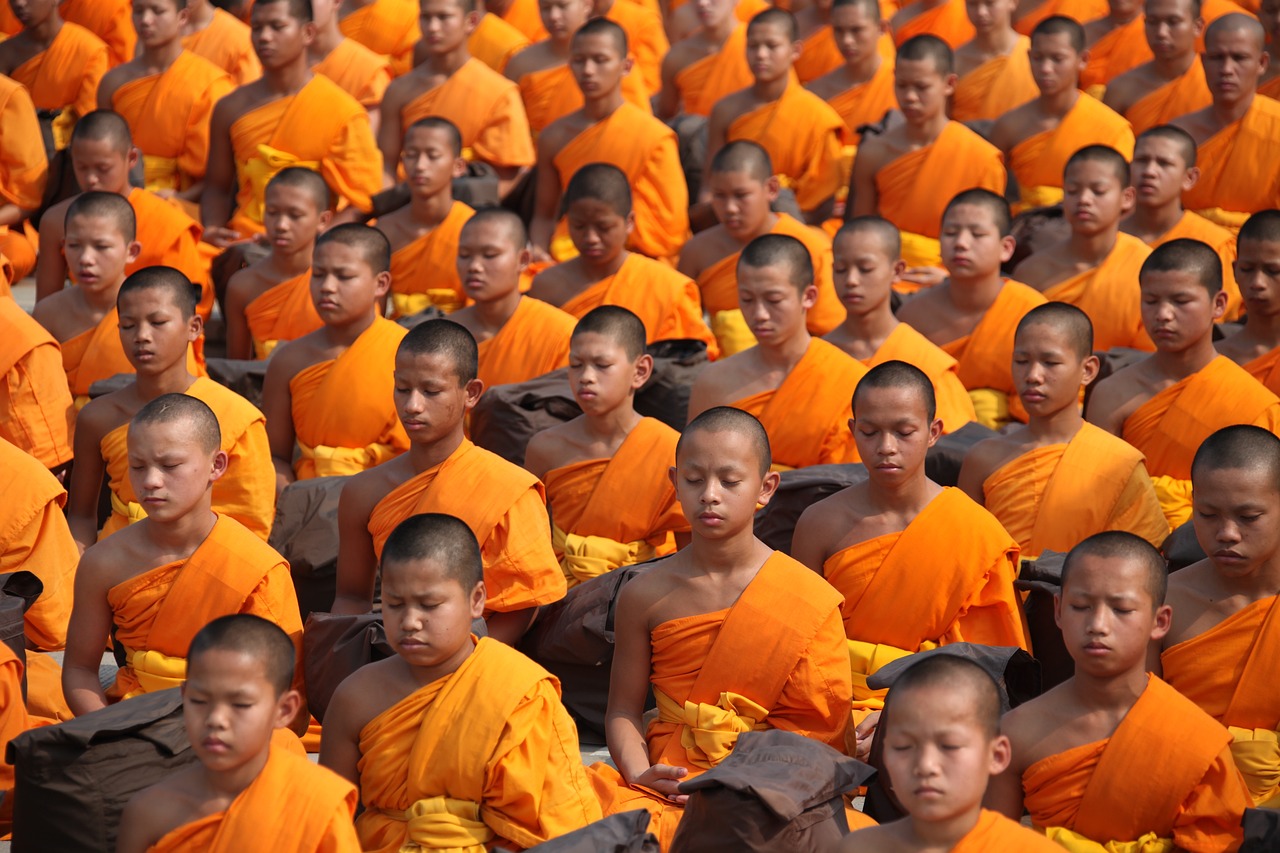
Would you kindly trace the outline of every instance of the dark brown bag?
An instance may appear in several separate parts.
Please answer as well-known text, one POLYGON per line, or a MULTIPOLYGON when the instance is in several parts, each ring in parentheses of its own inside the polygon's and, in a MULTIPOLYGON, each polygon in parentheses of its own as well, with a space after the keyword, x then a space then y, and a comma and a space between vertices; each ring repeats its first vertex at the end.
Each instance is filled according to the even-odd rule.
POLYGON ((210 379, 235 392, 261 410, 262 405, 264 381, 268 362, 264 360, 244 359, 246 360, 209 357, 206 360, 206 368, 210 379))
POLYGON ((348 478, 340 475, 296 481, 283 490, 278 499, 269 544, 289 562, 303 621, 312 611, 331 611, 336 592, 336 568, 338 545, 337 511, 341 490, 348 478))
POLYGON ((941 436, 934 445, 927 451, 925 465, 927 477, 942 486, 957 486, 961 466, 966 456, 976 443, 998 435, 994 430, 976 422, 969 422, 954 432, 941 436))
POLYGON ((754 523, 755 535, 771 547, 790 555, 794 530, 801 514, 811 505, 847 487, 866 480, 867 474, 864 464, 818 465, 782 472, 779 487, 768 504, 756 512, 754 523))
POLYGON ((1280 848, 1280 810, 1268 808, 1250 808, 1245 810, 1242 821, 1244 832, 1244 841, 1238 853, 1276 853, 1280 848))
POLYGON ((1169 571, 1173 572, 1200 561, 1206 559, 1207 555, 1197 540, 1192 522, 1188 521, 1173 530, 1162 546, 1162 552, 1167 562, 1169 571))
POLYGON ((525 382, 500 385, 487 389, 471 412, 470 437, 474 443, 517 465, 523 465, 527 444, 534 434, 577 417, 581 412, 572 394, 567 377, 567 369, 560 369, 525 382))
POLYGON ((710 363, 705 342, 691 339, 671 339, 653 342, 645 348, 654 360, 653 371, 643 387, 635 395, 635 408, 640 414, 660 420, 678 431, 682 431, 688 419, 689 396, 695 379, 710 363))
MULTIPOLYGON (((641 809, 618 813, 594 822, 583 828, 527 849, 526 853, 659 853, 660 849, 657 838, 647 831, 651 818, 649 811, 641 809)), ((493 853, 507 853, 504 848, 497 848, 493 853)))
POLYGON ((1023 560, 1015 588, 1027 593, 1024 609, 1028 627, 1028 638, 1042 669, 1042 689, 1047 690, 1063 682, 1074 674, 1074 661, 1067 652, 1060 628, 1056 624, 1053 599, 1060 588, 1061 573, 1066 554, 1046 550, 1035 560, 1023 560))

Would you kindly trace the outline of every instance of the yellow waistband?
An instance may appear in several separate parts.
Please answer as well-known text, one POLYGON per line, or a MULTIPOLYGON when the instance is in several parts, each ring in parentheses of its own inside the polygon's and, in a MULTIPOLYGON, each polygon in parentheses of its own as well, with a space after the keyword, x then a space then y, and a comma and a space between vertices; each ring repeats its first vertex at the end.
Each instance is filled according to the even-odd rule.
POLYGON ((425 292, 405 293, 392 292, 393 318, 415 315, 431 307, 435 307, 448 314, 464 306, 464 302, 455 289, 449 288, 432 288, 425 292))
POLYGON ((997 431, 1011 421, 1009 395, 1004 392, 989 388, 970 389, 968 393, 974 407, 976 416, 975 420, 982 425, 997 431))
POLYGON ((1063 200, 1063 191, 1061 187, 1046 186, 1022 187, 1019 201, 1012 206, 1015 215, 1030 209, 1055 205, 1063 200))
POLYGON ((280 343, 279 339, 260 341, 256 339, 253 342, 256 360, 266 360, 280 343))
POLYGON ((127 662, 140 686, 140 690, 132 691, 122 698, 131 698, 137 695, 168 689, 182 685, 185 680, 187 665, 186 658, 168 656, 156 651, 130 649, 126 645, 125 649, 127 662))
POLYGON ((1158 475, 1151 478, 1161 507, 1170 525, 1171 529, 1175 529, 1190 518, 1192 509, 1191 498, 1191 482, 1166 475, 1158 475))
POLYGON ((248 180, 251 192, 251 196, 242 213, 255 223, 262 224, 263 204, 267 185, 274 176, 286 168, 297 166, 319 171, 320 163, 316 161, 304 161, 288 153, 260 143, 257 147, 257 154, 245 162, 238 164, 239 173, 248 180))
POLYGON ((603 536, 583 536, 567 532, 552 524, 552 547, 560 557, 560 565, 570 587, 619 568, 653 559, 656 555, 656 549, 644 540, 623 543, 603 536))
POLYGON ((1280 808, 1280 732, 1269 729, 1249 729, 1227 726, 1233 737, 1231 751, 1236 764, 1244 777, 1256 807, 1280 808))
POLYGON ((748 327, 741 311, 735 308, 717 312, 710 317, 710 328, 719 345, 722 359, 754 346, 757 341, 748 327))
MULTIPOLYGON (((883 708, 883 698, 888 693, 886 689, 874 690, 867 685, 868 678, 884 666, 894 661, 915 653, 910 651, 885 644, 879 644, 856 640, 847 640, 847 644, 853 687, 853 707, 860 710, 879 710, 883 708)), ((938 647, 937 643, 925 640, 917 651, 925 651, 938 647)))
POLYGON ((181 176, 179 171, 177 159, 143 154, 144 182, 147 189, 153 191, 164 189, 175 190, 181 189, 181 176))
POLYGON ((441 796, 436 796, 415 801, 406 811, 377 810, 388 818, 408 823, 405 842, 400 848, 401 853, 431 850, 446 853, 486 853, 486 845, 496 835, 480 818, 480 806, 475 802, 441 796))
POLYGON ((728 756, 741 732, 766 730, 764 721, 769 712, 751 700, 735 693, 722 693, 716 705, 689 702, 679 703, 655 688, 659 721, 682 726, 681 745, 687 752, 691 764, 706 769, 713 767, 728 756))
POLYGON ((308 461, 313 469, 313 476, 318 477, 352 475, 376 466, 395 457, 397 453, 390 445, 375 443, 359 448, 334 447, 319 445, 312 447, 298 441, 302 459, 308 461))
POLYGON ((1244 212, 1227 210, 1222 208, 1207 208, 1194 211, 1218 225, 1236 234, 1251 214, 1244 212))
POLYGON ((110 501, 113 512, 127 520, 127 524, 132 524, 147 517, 147 513, 141 505, 135 502, 124 503, 113 490, 110 494, 110 501))
POLYGON ((938 239, 901 229, 901 255, 908 268, 917 267, 941 267, 940 243, 938 239))
POLYGON ((1128 842, 1116 841, 1098 842, 1061 827, 1050 827, 1045 830, 1046 837, 1071 853, 1173 853, 1175 847, 1172 840, 1160 838, 1154 832, 1141 836, 1138 840, 1128 842))

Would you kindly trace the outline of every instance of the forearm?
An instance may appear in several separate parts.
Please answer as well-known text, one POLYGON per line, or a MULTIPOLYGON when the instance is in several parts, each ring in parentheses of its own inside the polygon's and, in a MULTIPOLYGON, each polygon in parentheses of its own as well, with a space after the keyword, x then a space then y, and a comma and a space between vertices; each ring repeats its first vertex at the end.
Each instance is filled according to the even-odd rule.
POLYGON ((555 222, 549 217, 541 215, 536 215, 530 225, 530 242, 535 247, 549 252, 551 239, 555 229, 555 222))
POLYGON ((65 664, 62 676, 63 691, 68 706, 77 717, 107 707, 106 695, 101 686, 97 667, 91 668, 74 664, 65 664))
POLYGON ((537 606, 525 609, 507 612, 493 612, 486 619, 486 626, 489 637, 514 647, 531 625, 538 610, 537 606))
POLYGON ((643 726, 641 718, 629 713, 618 712, 608 714, 606 720, 606 738, 611 756, 619 772, 627 783, 631 784, 651 768, 647 744, 643 735, 643 726))
POLYGON ((209 185, 204 188, 200 200, 201 221, 205 228, 217 228, 224 227, 230 218, 233 200, 230 187, 215 185, 209 185))

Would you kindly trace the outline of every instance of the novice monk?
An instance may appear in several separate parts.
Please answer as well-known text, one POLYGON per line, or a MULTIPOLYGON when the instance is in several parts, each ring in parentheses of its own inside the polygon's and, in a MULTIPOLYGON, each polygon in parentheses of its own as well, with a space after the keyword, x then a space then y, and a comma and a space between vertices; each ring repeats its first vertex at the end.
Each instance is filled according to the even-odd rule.
POLYGON ((149 402, 165 394, 183 393, 208 405, 218 418, 222 452, 227 456, 228 472, 213 485, 213 511, 235 520, 264 540, 269 536, 275 513, 272 468, 263 413, 239 395, 205 377, 196 378, 187 370, 186 355, 189 345, 200 336, 202 324, 195 312, 193 284, 179 272, 169 267, 150 267, 127 278, 117 296, 120 342, 137 379, 122 389, 88 402, 76 420, 76 462, 71 475, 68 521, 81 549, 146 517, 151 507, 134 487, 128 474, 133 456, 128 440, 129 421, 149 402), (97 519, 104 472, 109 481, 112 512, 99 535, 97 519))
MULTIPOLYGON (((828 102, 841 117, 854 140, 861 126, 880 122, 889 111, 898 107, 894 91, 893 56, 884 57, 879 49, 888 26, 881 16, 878 0, 835 0, 830 11, 830 23, 832 38, 843 59, 841 66, 807 84, 807 88, 828 102)), ((844 170, 851 167, 853 152, 846 145, 844 170)))
POLYGON ((1093 353, 1092 327, 1086 314, 1074 306, 1056 302, 1034 308, 1019 322, 1013 355, 1013 373, 1029 423, 977 444, 965 457, 957 485, 976 501, 986 506, 1018 543, 1024 558, 1033 559, 1049 549, 1063 554, 1093 534, 1107 530, 1129 530, 1159 548, 1170 532, 1141 453, 1111 434, 1083 420, 1079 403, 1081 389, 1095 380, 1100 363, 1093 353))
POLYGON ((900 46, 910 39, 923 34, 931 34, 943 39, 952 50, 974 38, 975 31, 967 16, 965 0, 916 0, 901 5, 890 21, 895 44, 900 46))
POLYGON ((985 805, 1017 820, 1028 810, 1033 825, 1068 849, 1175 849, 1213 853, 1235 850, 1240 845, 1242 812, 1251 800, 1227 748, 1232 738, 1226 729, 1146 668, 1149 645, 1160 642, 1170 628, 1170 607, 1165 604, 1166 566, 1157 549, 1129 532, 1113 531, 1096 534, 1072 549, 1062 569, 1061 591, 1055 598, 1055 615, 1075 667, 1075 676, 1005 715, 1002 727, 1012 743, 1013 761, 988 784, 985 805))
POLYGON ((188 17, 183 29, 183 46, 188 50, 208 60, 228 73, 237 86, 242 86, 260 77, 262 69, 252 45, 249 27, 230 13, 216 6, 209 0, 187 0, 188 17))
POLYGON ((669 845, 688 797, 678 793, 678 784, 722 762, 731 752, 738 732, 772 729, 794 732, 840 748, 848 725, 849 668, 841 624, 839 594, 814 573, 755 538, 751 521, 757 506, 767 504, 778 486, 778 474, 770 472, 770 443, 761 423, 740 410, 717 406, 698 416, 681 435, 670 477, 691 528, 692 544, 637 576, 619 594, 606 732, 616 770, 602 763, 592 766, 592 780, 607 815, 642 807, 652 814, 650 829, 669 845), (658 716, 646 728, 641 721, 649 688, 657 696, 658 716))
POLYGON ((288 167, 272 178, 264 195, 263 222, 271 251, 265 257, 230 276, 223 301, 227 357, 233 359, 266 359, 280 343, 293 340, 320 328, 323 323, 312 302, 310 288, 312 257, 317 239, 331 220, 329 188, 318 172, 300 167, 288 167))
POLYGON ((0 326, 5 332, 0 338, 0 437, 35 458, 47 469, 57 470, 72 460, 71 437, 76 412, 68 388, 58 341, 9 296, 0 296, 0 326))
POLYGON ((589 311, 576 325, 570 348, 569 381, 583 415, 537 434, 529 441, 524 466, 545 483, 554 546, 570 587, 619 567, 649 560, 674 551, 673 534, 687 543, 689 527, 664 469, 670 468, 679 434, 662 422, 639 415, 634 409, 634 394, 652 374, 652 357, 645 353, 645 328, 639 318, 621 306, 605 305, 589 311))
POLYGON ((337 688, 325 717, 320 762, 360 786, 364 811, 356 822, 362 850, 386 853, 415 848, 422 839, 441 838, 455 850, 488 850, 490 845, 524 849, 581 827, 601 817, 580 757, 574 724, 561 703, 558 681, 522 654, 490 638, 476 639, 470 632, 471 621, 484 613, 487 591, 481 550, 466 523, 444 514, 417 514, 400 523, 387 539, 382 558, 382 621, 395 655, 360 668, 337 688))
POLYGON ((1257 807, 1280 807, 1280 742, 1280 695, 1274 690, 1274 663, 1280 651, 1280 541, 1273 522, 1280 509, 1280 439, 1254 426, 1232 426, 1214 433, 1198 448, 1192 467, 1194 523, 1198 541, 1209 557, 1170 576, 1169 600, 1174 612, 1171 626, 1161 643, 1162 674, 1168 683, 1228 728, 1234 739, 1230 748, 1257 807))
POLYGON ((1094 345, 1099 351, 1123 346, 1149 351, 1154 347, 1144 327, 1137 282, 1138 272, 1151 250, 1139 238, 1120 232, 1120 220, 1133 209, 1135 193, 1130 184, 1130 168, 1123 155, 1110 147, 1090 145, 1071 155, 1064 171, 1064 212, 1072 230, 1070 236, 1028 256, 1014 270, 1015 277, 1042 292, 1047 299, 1075 304, 1089 316, 1094 330, 1094 345))
POLYGON ((953 432, 976 418, 973 404, 956 371, 956 361, 917 331, 894 316, 890 302, 893 282, 906 266, 901 258, 899 232, 890 222, 877 217, 862 217, 846 223, 836 235, 833 244, 833 278, 847 313, 844 323, 823 338, 871 368, 888 361, 903 361, 918 367, 930 378, 938 404, 937 418, 942 421, 944 433, 953 432))
POLYGON ((1138 0, 1108 0, 1108 14, 1096 19, 1083 22, 1089 58, 1080 75, 1080 88, 1100 98, 1112 79, 1152 59, 1153 55, 1145 38, 1143 9, 1138 0))
POLYGON ((313 73, 325 75, 365 107, 369 114, 371 127, 376 137, 380 119, 380 107, 392 76, 388 59, 355 40, 345 37, 339 26, 338 10, 341 0, 312 0, 314 21, 316 28, 315 38, 309 46, 308 53, 313 73))
POLYGON ((1196 447, 1215 430, 1233 424, 1254 424, 1275 432, 1280 431, 1280 399, 1231 360, 1215 352, 1212 336, 1213 324, 1225 310, 1221 263, 1210 247, 1197 241, 1182 239, 1161 245, 1143 264, 1140 275, 1142 320, 1157 349, 1152 355, 1101 381, 1088 404, 1088 420, 1124 439, 1144 454, 1170 525, 1175 528, 1191 515, 1189 471, 1196 447))
POLYGON ((1247 310, 1248 322, 1241 330, 1216 344, 1218 352, 1239 364, 1274 393, 1280 394, 1280 372, 1276 369, 1280 362, 1280 289, 1276 286, 1280 278, 1280 211, 1266 210, 1253 215, 1243 225, 1238 236, 1235 273, 1243 298, 1243 306, 1247 310))
POLYGON ((323 326, 283 346, 268 364, 263 395, 278 492, 296 479, 354 474, 380 464, 404 452, 410 444, 394 408, 392 370, 396 349, 407 330, 379 314, 390 283, 390 247, 381 232, 365 225, 343 224, 325 232, 317 240, 308 290, 323 326))
POLYGON ((971 0, 965 4, 968 17, 975 30, 975 38, 955 49, 955 69, 957 77, 952 98, 950 114, 952 119, 963 122, 990 121, 998 118, 1006 112, 1037 97, 1038 91, 1029 61, 1030 39, 1013 30, 1012 17, 1017 5, 1016 0, 971 0))
POLYGON ((1071 18, 1054 15, 1039 23, 1031 35, 1030 63, 1039 93, 1037 98, 1000 116, 990 131, 990 140, 1004 153, 1011 180, 1017 189, 1015 212, 1062 201, 1063 169, 1073 153, 1089 145, 1101 145, 1117 149, 1126 160, 1133 155, 1134 135, 1125 119, 1079 90, 1079 76, 1088 58, 1083 27, 1071 18))
MULTIPOLYGON (((85 551, 78 569, 63 672, 63 688, 69 708, 79 716, 139 694, 179 686, 186 676, 186 654, 193 636, 213 618, 234 613, 255 613, 277 624, 289 634, 299 657, 292 686, 300 688, 302 624, 287 561, 235 519, 211 511, 211 486, 227 472, 227 454, 222 450, 218 419, 204 402, 183 394, 163 394, 142 407, 129 425, 129 480, 149 515, 85 551), (113 685, 104 691, 98 676, 105 638, 109 636, 125 656, 113 685)), ((303 706, 291 723, 305 731, 308 716, 303 706)))
POLYGON ((372 602, 378 560, 390 532, 409 515, 439 510, 455 514, 477 533, 485 563, 484 611, 490 636, 513 645, 530 625, 538 607, 562 599, 567 586, 551 545, 543 487, 532 474, 471 443, 463 436, 463 420, 484 389, 477 377, 476 343, 468 331, 452 321, 430 320, 417 326, 403 339, 396 356, 395 391, 398 412, 410 439, 410 450, 396 459, 352 477, 343 487, 339 508, 340 538, 334 613, 368 613, 372 602))
POLYGON ((414 46, 423 36, 412 0, 341 0, 339 10, 341 34, 360 43, 375 53, 388 58, 393 76, 404 75, 412 67, 414 46))
MULTIPOLYGON (((35 268, 37 248, 26 232, 26 221, 41 205, 48 178, 48 156, 43 145, 37 113, 31 97, 23 85, 0 73, 0 122, 6 130, 0 143, 0 251, 13 267, 10 276, 14 282, 25 278, 35 268)), ((8 292, 8 281, 0 287, 0 292, 8 292)))
POLYGON ((661 66, 662 87, 655 99, 655 113, 661 119, 670 120, 680 113, 691 116, 708 116, 712 108, 721 98, 752 84, 753 78, 746 57, 746 26, 736 15, 737 0, 708 0, 696 7, 700 27, 687 37, 673 43, 661 66))
POLYGON ((355 853, 361 849, 352 823, 359 795, 349 782, 278 745, 276 731, 285 728, 298 712, 303 697, 290 687, 295 665, 294 647, 285 631, 256 615, 240 614, 216 618, 196 634, 187 653, 188 676, 182 688, 184 725, 199 762, 134 795, 122 814, 117 849, 121 853, 175 853, 199 849, 209 851, 267 849, 280 853, 355 853), (278 810, 287 802, 288 819, 278 810))
POLYGON ((1129 121, 1135 133, 1140 134, 1150 128, 1165 124, 1190 110, 1201 109, 1212 102, 1197 48, 1203 27, 1199 0, 1146 0, 1144 17, 1145 37, 1153 56, 1150 61, 1118 76, 1107 85, 1104 103, 1129 121))

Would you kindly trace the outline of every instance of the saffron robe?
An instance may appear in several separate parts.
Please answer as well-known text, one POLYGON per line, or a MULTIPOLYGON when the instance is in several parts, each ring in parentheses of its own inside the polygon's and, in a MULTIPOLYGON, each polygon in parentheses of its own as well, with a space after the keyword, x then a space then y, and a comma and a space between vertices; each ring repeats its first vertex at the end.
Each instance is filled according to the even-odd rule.
POLYGON ((752 85, 755 81, 746 60, 746 27, 744 23, 737 27, 727 38, 718 51, 689 64, 675 74, 674 83, 680 94, 684 113, 691 115, 709 116, 711 109, 717 101, 728 95, 752 85))
POLYGON ((311 274, 309 270, 300 275, 277 284, 245 305, 244 314, 253 343, 256 359, 266 359, 280 343, 289 342, 321 328, 324 324, 314 306, 310 289, 311 274))
POLYGON ((517 29, 498 16, 485 12, 468 40, 468 53, 501 75, 512 56, 530 45, 530 41, 517 29))
POLYGON ((956 843, 951 849, 951 853, 1046 853, 1062 853, 1062 848, 1038 833, 996 812, 984 809, 979 817, 977 825, 956 843))
POLYGON ((532 474, 465 439, 448 459, 406 481, 388 493, 372 511, 368 526, 378 558, 388 536, 402 520, 419 513, 436 512, 453 515, 467 523, 480 543, 487 595, 486 612, 509 612, 551 603, 563 597, 567 587, 551 546, 543 485, 532 474))
POLYGON ((137 239, 141 247, 137 260, 126 266, 126 276, 149 266, 164 265, 176 268, 194 283, 201 286, 202 294, 197 310, 205 318, 212 311, 214 295, 211 282, 209 260, 201 249, 202 227, 179 206, 146 189, 132 187, 127 198, 134 210, 137 224, 137 239))
POLYGON ((1257 90, 1257 94, 1274 99, 1280 99, 1280 77, 1274 77, 1259 84, 1257 90))
POLYGON ((670 47, 660 13, 630 0, 616 0, 604 17, 620 25, 626 34, 629 47, 629 56, 634 64, 629 76, 637 77, 645 92, 650 95, 657 94, 661 88, 661 64, 670 47))
POLYGON ((1063 15, 1079 21, 1091 21, 1109 14, 1109 7, 1106 0, 1047 0, 1014 22, 1014 29, 1019 33, 1029 37, 1037 24, 1052 15, 1063 15))
POLYGON ((1280 174, 1271 169, 1258 169, 1257 164, 1273 161, 1280 132, 1280 103, 1264 97, 1255 97, 1243 119, 1217 133, 1199 146, 1197 161, 1201 169, 1200 180, 1182 196, 1185 207, 1236 233, 1248 216, 1261 210, 1280 207, 1280 174))
MULTIPOLYGON (((0 73, 0 126, 5 129, 4 140, 0 147, 0 204, 12 204, 23 209, 34 210, 40 206, 47 181, 48 163, 34 103, 26 89, 11 78, 0 73)), ((0 251, 14 266, 11 276, 14 281, 24 278, 34 269, 36 250, 20 225, 0 227, 0 251)), ((8 291, 8 281, 2 289, 8 291)))
POLYGON ((996 119, 1005 113, 1037 97, 1039 93, 1031 74, 1028 56, 1031 39, 1021 35, 1009 54, 988 60, 959 79, 956 84, 952 100, 951 117, 956 123, 996 119))
MULTIPOLYGON (((68 386, 78 410, 88 401, 89 390, 93 383, 123 373, 133 374, 135 370, 125 354, 119 336, 118 309, 112 308, 97 325, 61 342, 62 363, 68 386)), ((191 374, 205 375, 204 365, 197 359, 194 347, 188 347, 187 368, 191 374)))
MULTIPOLYGON (((516 82, 534 138, 553 122, 583 107, 584 99, 567 63, 525 74, 516 82)), ((628 75, 622 79, 622 93, 626 102, 647 113, 652 114, 649 98, 638 76, 628 75)))
POLYGON ((55 146, 60 150, 69 145, 71 132, 78 118, 97 108, 97 91, 102 77, 108 69, 108 53, 106 45, 90 31, 71 22, 65 22, 47 49, 13 69, 11 77, 26 88, 38 110, 47 110, 60 114, 52 121, 55 146))
MULTIPOLYGON (((25 667, 7 644, 0 644, 0 699, 6 712, 0 716, 0 745, 7 751, 8 743, 31 727, 22 692, 22 680, 25 667)), ((12 765, 0 758, 0 789, 6 800, 12 799, 14 784, 14 769, 12 765)), ((11 813, 11 805, 4 810, 11 813)), ((11 824, 11 817, 5 821, 11 824)))
POLYGON ((495 336, 478 344, 479 356, 479 377, 486 387, 522 382, 567 366, 570 339, 577 322, 574 317, 558 308, 535 298, 523 296, 513 314, 495 336))
POLYGON ((343 35, 362 44, 375 53, 388 57, 393 75, 398 76, 408 72, 413 66, 413 48, 422 37, 418 16, 418 5, 411 0, 373 0, 375 1, 341 18, 338 24, 343 35))
POLYGON ((1080 75, 1079 88, 1092 92, 1095 88, 1102 89, 1116 77, 1153 59, 1153 55, 1145 37, 1144 16, 1139 13, 1134 19, 1107 32, 1088 48, 1089 56, 1088 61, 1080 75))
POLYGON ((1243 311, 1242 297, 1234 275, 1234 263, 1236 259, 1236 241, 1232 232, 1191 211, 1184 211, 1183 216, 1175 226, 1150 245, 1153 250, 1164 243, 1183 238, 1197 240, 1210 246, 1218 255, 1223 267, 1223 290, 1229 295, 1224 319, 1229 321, 1238 319, 1243 311))
POLYGON ((938 4, 921 12, 895 29, 892 36, 897 47, 915 35, 928 34, 935 35, 947 43, 953 50, 973 39, 976 33, 967 13, 963 0, 942 0, 938 4))
POLYGON ((445 218, 431 231, 394 251, 391 258, 392 291, 391 296, 394 317, 417 314, 431 305, 449 313, 469 303, 457 272, 457 249, 462 228, 474 213, 474 209, 462 202, 455 200, 445 218))
POLYGON ((1247 371, 1270 390, 1280 396, 1280 354, 1280 346, 1243 366, 1247 371))
POLYGON ((827 23, 802 40, 800 54, 792 66, 801 83, 806 83, 833 71, 843 65, 845 61, 836 44, 831 26, 827 23))
POLYGON ((1094 349, 1104 350, 1116 347, 1129 347, 1146 351, 1154 351, 1154 346, 1144 328, 1140 311, 1139 270, 1152 249, 1135 237, 1120 231, 1113 251, 1096 267, 1050 286, 1042 293, 1047 300, 1064 302, 1077 306, 1088 315, 1094 326, 1094 349))
POLYGON ((937 406, 936 417, 942 420, 944 433, 951 433, 977 418, 972 401, 957 373, 957 361, 906 323, 899 323, 872 357, 862 361, 869 369, 888 361, 899 360, 914 365, 925 373, 933 384, 937 406))
POLYGON ((260 78, 263 70, 252 47, 249 26, 221 8, 215 8, 213 18, 204 29, 183 38, 184 48, 204 58, 228 73, 238 87, 260 78))
POLYGON ((419 846, 414 841, 436 839, 424 847, 469 851, 487 850, 491 844, 524 849, 582 827, 602 816, 579 755, 576 727, 561 703, 559 681, 521 653, 492 639, 482 638, 457 670, 417 690, 376 716, 360 731, 360 789, 366 809, 355 822, 363 851, 390 853, 419 846))
POLYGON ((1166 124, 1180 116, 1209 106, 1212 102, 1212 97, 1208 89, 1202 63, 1197 55, 1186 72, 1145 95, 1131 105, 1124 115, 1131 125, 1135 136, 1153 127, 1166 124))
POLYGON ((60 0, 59 13, 63 20, 77 24, 95 35, 104 42, 108 49, 109 67, 113 68, 134 58, 137 42, 137 35, 133 25, 131 3, 127 0, 60 0))
MULTIPOLYGON (((828 103, 841 117, 850 133, 849 139, 855 140, 859 128, 864 125, 879 122, 886 113, 897 108, 894 84, 893 62, 883 60, 872 78, 865 83, 850 88, 830 98, 828 103)), ((849 157, 850 166, 853 160, 849 157)))
POLYGON ((550 36, 541 22, 540 12, 536 0, 512 0, 502 18, 506 22, 522 33, 532 44, 546 39, 550 36))
POLYGON ((367 109, 380 107, 385 91, 391 80, 391 72, 387 59, 371 50, 353 39, 345 38, 320 62, 312 67, 312 72, 326 76, 367 109))
POLYGON ((53 469, 72 459, 71 436, 74 425, 75 411, 62 366, 62 358, 58 342, 10 297, 0 297, 0 327, 5 331, 0 337, 0 437, 38 460, 43 467, 53 469))

